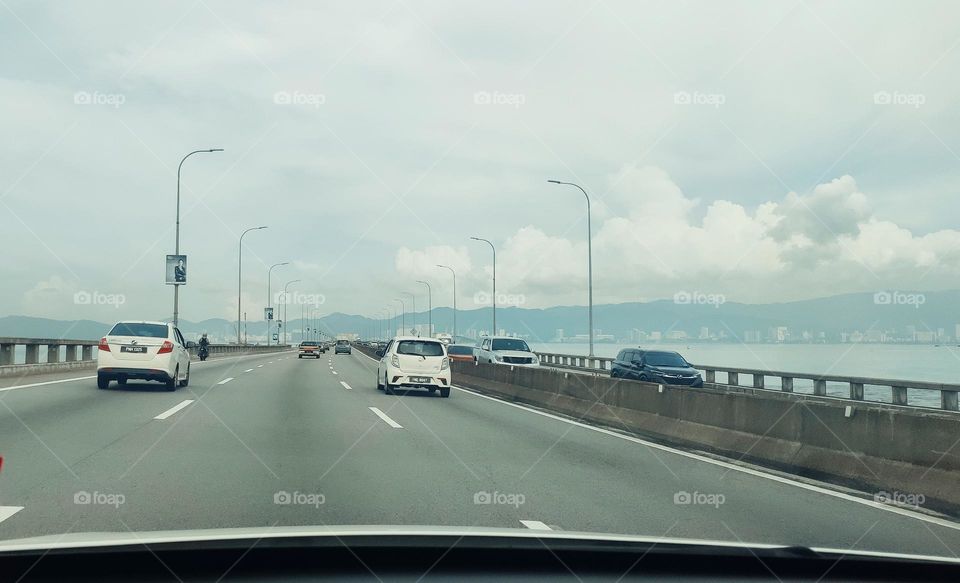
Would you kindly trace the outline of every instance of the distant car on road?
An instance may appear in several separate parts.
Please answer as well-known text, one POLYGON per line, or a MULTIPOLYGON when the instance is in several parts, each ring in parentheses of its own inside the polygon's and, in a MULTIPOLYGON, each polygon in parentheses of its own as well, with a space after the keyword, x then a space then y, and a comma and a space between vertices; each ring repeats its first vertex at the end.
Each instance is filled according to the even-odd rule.
POLYGON ((298 358, 302 358, 307 356, 319 359, 321 353, 325 352, 325 349, 317 341, 305 341, 300 343, 299 347, 298 358))
POLYGON ((696 387, 703 387, 703 381, 700 373, 689 364, 679 353, 672 351, 635 349, 625 349, 620 351, 611 366, 611 378, 632 379, 660 384, 681 385, 696 387))
POLYGON ((380 358, 378 369, 377 388, 384 390, 386 394, 392 394, 401 387, 424 388, 433 393, 439 391, 441 397, 448 398, 450 393, 451 378, 449 362, 444 344, 436 339, 411 337, 398 337, 390 341, 385 348, 376 352, 380 358))
POLYGON ((461 361, 474 362, 474 346, 455 344, 449 344, 447 347, 448 358, 452 361, 461 361))
POLYGON ((111 381, 116 380, 122 387, 130 379, 139 379, 163 382, 167 390, 173 391, 179 386, 187 386, 190 378, 190 358, 189 349, 195 347, 197 343, 185 341, 180 331, 171 324, 160 322, 136 321, 118 322, 99 342, 97 360, 97 384, 99 389, 107 389, 111 381))
POLYGON ((337 340, 334 350, 335 354, 352 354, 352 348, 350 342, 347 340, 337 340))
POLYGON ((475 349, 475 361, 482 363, 503 364, 522 366, 539 366, 539 359, 531 350, 524 340, 510 337, 484 337, 475 349))

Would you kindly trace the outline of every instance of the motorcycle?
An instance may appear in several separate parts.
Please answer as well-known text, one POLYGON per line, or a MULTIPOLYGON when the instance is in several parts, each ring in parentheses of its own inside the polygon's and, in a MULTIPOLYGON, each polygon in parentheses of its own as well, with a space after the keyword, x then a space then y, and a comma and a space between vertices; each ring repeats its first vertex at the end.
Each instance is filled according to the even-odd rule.
POLYGON ((208 348, 204 346, 201 346, 198 351, 198 356, 201 361, 205 361, 207 358, 209 353, 208 352, 208 348))

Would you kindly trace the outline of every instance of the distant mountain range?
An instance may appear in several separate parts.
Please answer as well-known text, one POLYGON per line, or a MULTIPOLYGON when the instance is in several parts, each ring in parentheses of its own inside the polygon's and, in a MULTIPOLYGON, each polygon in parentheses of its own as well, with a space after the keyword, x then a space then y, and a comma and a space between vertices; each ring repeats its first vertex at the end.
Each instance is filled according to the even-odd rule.
MULTIPOLYGON (((594 309, 594 327, 618 339, 631 337, 631 331, 684 331, 695 338, 704 327, 714 334, 722 331, 726 337, 737 338, 749 331, 757 331, 764 335, 772 328, 784 326, 797 335, 804 331, 816 334, 823 332, 827 339, 839 339, 840 334, 870 330, 902 332, 913 326, 919 331, 944 329, 947 336, 955 337, 955 326, 960 323, 960 290, 933 292, 892 291, 876 293, 854 293, 800 301, 769 304, 744 304, 703 296, 678 296, 675 300, 597 305, 594 309)), ((498 306, 497 327, 539 342, 551 341, 561 329, 566 337, 587 333, 587 308, 583 306, 566 306, 538 309, 498 306)), ((0 337, 99 339, 113 324, 86 320, 67 321, 23 316, 0 317, 0 337)), ((329 334, 346 333, 369 334, 378 330, 377 321, 362 316, 334 313, 319 319, 320 328, 329 334)), ((236 336, 236 325, 224 319, 215 318, 198 322, 180 321, 180 327, 185 336, 193 338, 207 331, 215 342, 233 341, 236 336)), ((487 332, 491 326, 491 308, 457 311, 458 329, 461 336, 473 332, 487 332)), ((452 331, 452 312, 451 308, 435 308, 432 314, 436 331, 452 331)), ((266 330, 263 322, 249 322, 247 329, 250 342, 266 340, 266 330)), ((302 322, 298 319, 287 323, 293 339, 298 340, 302 322)), ((423 326, 427 323, 427 312, 416 314, 416 323, 423 326)), ((414 323, 414 315, 406 314, 407 328, 414 323)), ((399 316, 393 323, 394 330, 401 324, 399 316)))

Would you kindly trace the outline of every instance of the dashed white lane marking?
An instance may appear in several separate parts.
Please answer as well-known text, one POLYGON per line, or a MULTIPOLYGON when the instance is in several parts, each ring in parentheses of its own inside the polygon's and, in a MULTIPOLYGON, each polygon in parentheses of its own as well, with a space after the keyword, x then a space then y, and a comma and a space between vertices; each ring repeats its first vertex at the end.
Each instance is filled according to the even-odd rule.
POLYGON ((244 371, 245 373, 253 371, 253 369, 248 369, 244 371))
POLYGON ((536 530, 543 530, 550 531, 552 530, 549 526, 544 523, 540 521, 530 520, 520 520, 519 522, 529 529, 536 530))
POLYGON ((264 366, 265 365, 261 364, 256 367, 259 368, 260 368, 264 366))
POLYGON ((177 405, 158 415, 153 419, 160 420, 164 420, 193 403, 194 400, 189 399, 183 401, 177 405))
POLYGON ((333 373, 331 374, 338 375, 338 372, 333 370, 331 372, 333 373))
POLYGON ((347 383, 343 381, 340 381, 340 383, 344 388, 348 390, 352 390, 352 387, 347 383))
POLYGON ((235 379, 233 377, 229 377, 225 379, 224 379, 217 383, 219 385, 223 385, 235 379))
POLYGON ((19 506, 0 506, 0 523, 11 517, 25 507, 19 506))
POLYGON ((379 417, 389 425, 394 428, 402 428, 402 426, 388 416, 376 407, 368 407, 371 411, 379 417))

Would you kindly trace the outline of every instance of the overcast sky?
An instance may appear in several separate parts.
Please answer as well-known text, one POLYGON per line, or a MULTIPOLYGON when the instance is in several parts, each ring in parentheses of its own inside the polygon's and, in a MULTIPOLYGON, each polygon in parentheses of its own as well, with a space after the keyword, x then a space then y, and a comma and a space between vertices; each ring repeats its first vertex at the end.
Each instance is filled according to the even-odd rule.
POLYGON ((244 238, 243 305, 251 320, 263 317, 269 264, 291 262, 273 271, 274 291, 296 278, 292 289, 324 299, 319 310, 373 315, 407 290, 418 294, 418 309, 427 305, 421 278, 433 283, 435 306, 451 303, 450 273, 434 266, 442 262, 457 269, 460 308, 473 308, 489 289, 491 250, 469 236, 489 238, 498 248, 497 290, 529 308, 586 303, 586 202, 578 189, 546 183, 548 177, 580 183, 592 196, 595 303, 643 301, 696 291, 746 302, 778 302, 853 291, 957 289, 960 275, 960 112, 959 108, 960 6, 953 2, 615 2, 419 2, 410 0, 366 2, 50 2, 0 0, 0 248, 4 255, 0 313, 60 318, 169 318, 173 288, 164 285, 164 257, 173 251, 177 164, 190 150, 221 146, 226 152, 194 155, 183 165, 181 248, 189 257, 189 282, 181 295, 181 318, 196 320, 237 314, 237 237, 245 227, 270 226, 244 238))

